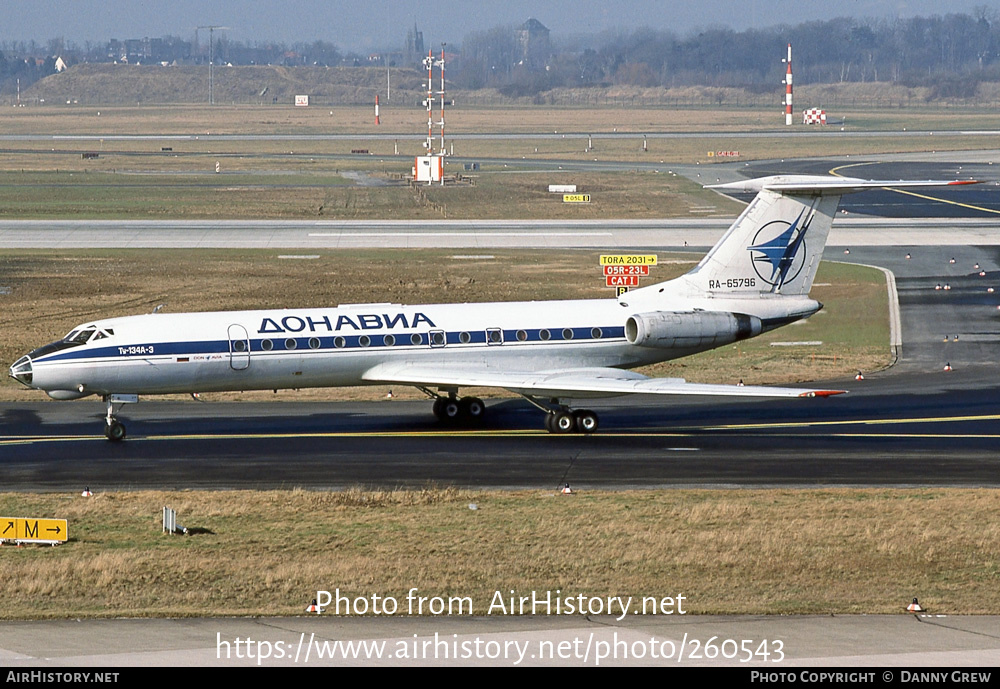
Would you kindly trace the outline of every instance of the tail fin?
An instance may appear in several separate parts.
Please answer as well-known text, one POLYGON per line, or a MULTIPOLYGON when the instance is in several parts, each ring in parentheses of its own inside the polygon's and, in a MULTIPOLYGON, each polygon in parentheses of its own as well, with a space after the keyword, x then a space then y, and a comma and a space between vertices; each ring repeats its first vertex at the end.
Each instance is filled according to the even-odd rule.
POLYGON ((721 240, 705 257, 694 271, 709 291, 724 291, 731 295, 733 282, 755 286, 757 291, 796 295, 808 294, 821 258, 841 195, 790 195, 764 188, 757 195, 721 240))
POLYGON ((807 295, 812 285, 842 194, 871 188, 917 186, 937 186, 975 183, 963 181, 887 182, 828 176, 789 175, 767 177, 711 186, 715 189, 758 192, 753 200, 720 240, 694 269, 680 279, 700 293, 721 293, 729 296, 771 293, 792 296, 807 295))

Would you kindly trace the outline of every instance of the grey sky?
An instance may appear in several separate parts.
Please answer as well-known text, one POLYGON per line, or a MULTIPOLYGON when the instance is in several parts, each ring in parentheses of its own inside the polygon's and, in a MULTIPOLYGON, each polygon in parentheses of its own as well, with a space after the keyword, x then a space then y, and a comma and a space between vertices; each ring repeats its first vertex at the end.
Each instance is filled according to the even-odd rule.
POLYGON ((5 15, 0 23, 0 41, 35 40, 41 43, 58 36, 82 45, 87 41, 103 43, 112 38, 124 39, 173 35, 191 40, 198 25, 220 25, 232 28, 226 33, 235 40, 250 42, 273 40, 288 43, 321 39, 335 44, 343 50, 368 51, 402 44, 408 27, 417 22, 429 47, 445 42, 459 43, 467 33, 502 24, 518 24, 533 16, 551 29, 553 38, 608 29, 647 27, 672 30, 682 36, 698 28, 724 25, 737 30, 845 16, 884 18, 920 16, 973 11, 979 5, 1000 13, 1000 0, 745 0, 508 0, 482 3, 463 0, 353 0, 300 0, 235 2, 231 0, 67 0, 53 4, 36 0, 0 0, 5 15))

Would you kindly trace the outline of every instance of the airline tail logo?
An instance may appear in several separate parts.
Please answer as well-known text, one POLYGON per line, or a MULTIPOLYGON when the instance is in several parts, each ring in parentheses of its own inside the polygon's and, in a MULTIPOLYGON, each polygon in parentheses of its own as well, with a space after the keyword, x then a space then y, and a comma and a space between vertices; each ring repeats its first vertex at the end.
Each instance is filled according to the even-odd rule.
POLYGON ((778 220, 767 223, 758 230, 748 251, 751 252, 751 263, 756 273, 762 280, 779 290, 785 283, 796 279, 804 266, 807 253, 805 239, 809 223, 801 224, 804 211, 792 223, 778 220))

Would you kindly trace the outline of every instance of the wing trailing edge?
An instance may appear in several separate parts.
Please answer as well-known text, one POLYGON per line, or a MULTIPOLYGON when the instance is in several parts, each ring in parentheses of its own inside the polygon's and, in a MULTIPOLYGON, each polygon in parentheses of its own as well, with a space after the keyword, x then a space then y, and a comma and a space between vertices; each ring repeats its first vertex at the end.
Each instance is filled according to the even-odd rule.
POLYGON ((373 367, 362 376, 364 380, 371 383, 411 385, 429 387, 491 387, 505 389, 519 394, 561 398, 578 398, 603 397, 636 394, 722 396, 751 397, 827 397, 847 392, 842 390, 690 383, 681 378, 652 378, 630 371, 611 368, 588 368, 542 371, 489 371, 471 367, 448 366, 446 370, 433 367, 389 364, 373 367))

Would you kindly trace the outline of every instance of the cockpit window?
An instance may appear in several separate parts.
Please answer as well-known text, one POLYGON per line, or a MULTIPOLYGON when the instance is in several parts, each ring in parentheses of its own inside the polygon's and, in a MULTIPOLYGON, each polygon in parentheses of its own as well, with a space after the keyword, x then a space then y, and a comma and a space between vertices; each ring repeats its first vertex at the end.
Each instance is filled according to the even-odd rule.
POLYGON ((94 334, 96 329, 92 328, 85 328, 74 332, 73 332, 65 338, 65 341, 73 344, 84 344, 89 341, 92 335, 94 334))
POLYGON ((96 326, 91 325, 83 328, 79 328, 70 332, 70 334, 63 338, 63 342, 73 345, 87 344, 91 338, 98 340, 108 335, 98 330, 96 326), (94 337, 95 332, 98 336, 94 337))

